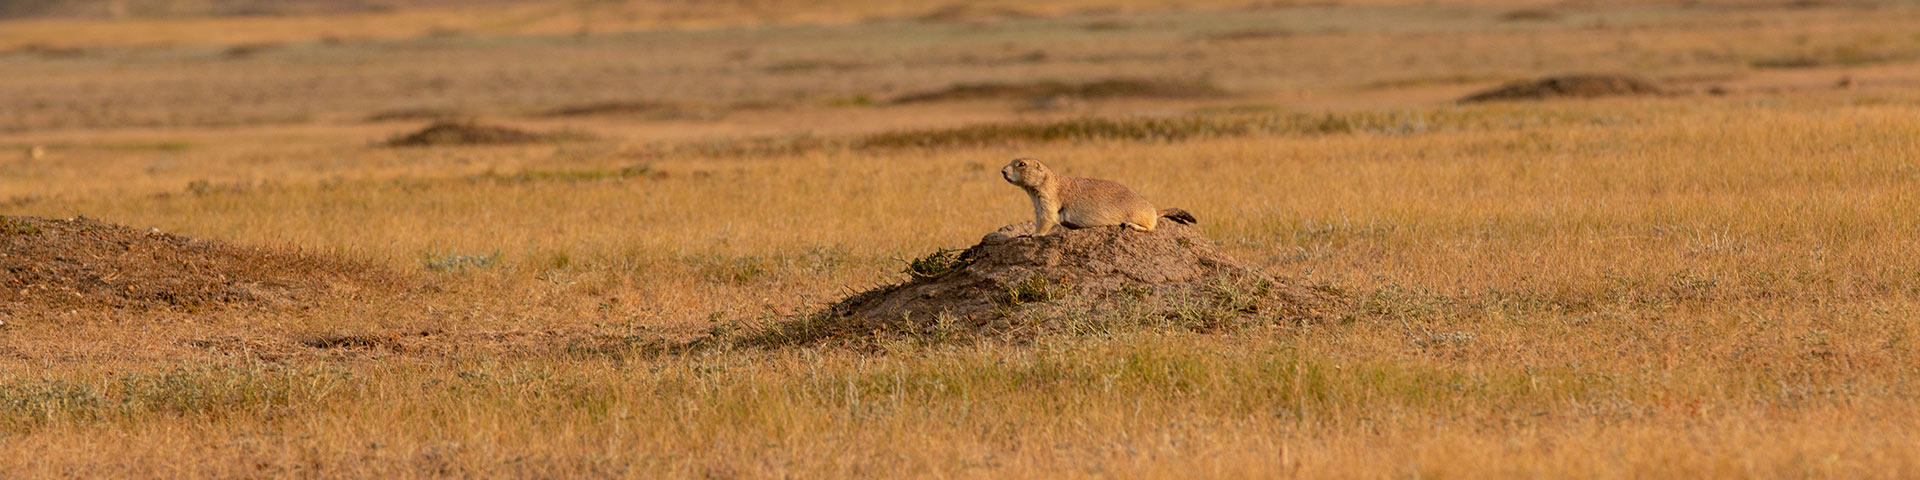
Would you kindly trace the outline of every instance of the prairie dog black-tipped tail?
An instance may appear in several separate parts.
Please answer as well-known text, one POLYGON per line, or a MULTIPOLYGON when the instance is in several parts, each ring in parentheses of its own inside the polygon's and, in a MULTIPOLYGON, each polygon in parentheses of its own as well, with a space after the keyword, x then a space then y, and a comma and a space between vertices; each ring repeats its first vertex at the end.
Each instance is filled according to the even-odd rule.
POLYGON ((1189 225, 1196 224, 1197 220, 1192 214, 1184 210, 1176 208, 1163 209, 1158 212, 1159 216, 1165 218, 1175 221, 1177 223, 1189 225))

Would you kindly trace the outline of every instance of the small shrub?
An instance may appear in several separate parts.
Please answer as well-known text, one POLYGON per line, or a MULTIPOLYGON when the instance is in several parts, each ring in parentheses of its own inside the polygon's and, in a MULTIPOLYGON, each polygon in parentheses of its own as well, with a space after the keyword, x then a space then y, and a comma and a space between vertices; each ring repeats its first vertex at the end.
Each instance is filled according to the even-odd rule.
POLYGON ((906 266, 902 273, 907 273, 912 279, 929 279, 939 277, 964 264, 958 255, 961 250, 942 248, 922 257, 908 261, 906 266))

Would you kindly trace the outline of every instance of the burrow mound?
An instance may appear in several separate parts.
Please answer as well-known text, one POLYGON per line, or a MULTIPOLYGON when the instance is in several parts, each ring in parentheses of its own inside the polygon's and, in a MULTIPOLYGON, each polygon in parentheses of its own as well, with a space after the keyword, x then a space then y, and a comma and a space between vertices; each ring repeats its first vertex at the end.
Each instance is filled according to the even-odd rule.
POLYGON ((450 108, 426 107, 415 107, 387 110, 376 112, 366 117, 365 122, 412 121, 428 120, 433 121, 458 121, 473 118, 474 114, 465 110, 450 108))
POLYGON ((1666 90, 1654 82, 1636 76, 1604 74, 1578 74, 1549 77, 1512 83, 1461 98, 1459 103, 1473 103, 1494 101, 1535 100, 1558 98, 1589 98, 1611 96, 1650 95, 1666 95, 1666 90))
POLYGON ((390 139, 386 144, 393 147, 414 147, 460 145, 497 145, 534 143, 586 139, 591 137, 583 133, 567 131, 557 132, 536 132, 501 126, 478 123, 470 120, 438 120, 417 132, 390 139))
POLYGON ((85 218, 63 219, 0 216, 0 307, 55 308, 199 309, 243 305, 277 306, 298 303, 335 293, 399 285, 397 276, 370 266, 304 254, 241 246, 141 230, 85 218))
POLYGON ((1208 81, 1187 79, 1158 79, 1110 78, 1086 83, 1070 83, 1058 81, 1041 81, 1022 83, 967 83, 955 84, 940 90, 906 94, 891 100, 891 104, 907 104, 948 101, 1017 98, 1033 100, 1068 98, 1089 100, 1119 98, 1166 98, 1173 99, 1226 97, 1231 93, 1208 81))
POLYGON ((964 3, 956 3, 943 6, 916 18, 923 22, 943 22, 976 21, 1034 18, 1038 15, 1010 7, 1002 7, 996 8, 971 5, 964 3))
POLYGON ((1154 299, 1197 298, 1214 303, 1222 289, 1238 291, 1225 314, 1254 313, 1302 320, 1318 316, 1327 303, 1322 294, 1288 280, 1270 277, 1247 267, 1221 253, 1192 226, 1162 220, 1154 232, 1138 232, 1115 226, 1062 231, 1043 236, 1026 236, 1031 230, 1031 222, 1005 226, 958 255, 956 262, 944 272, 870 290, 848 298, 828 308, 825 317, 862 323, 892 324, 899 331, 915 331, 937 322, 956 322, 978 329, 1005 325, 1000 320, 1037 304, 1071 304, 1083 312, 1098 315, 1124 310, 1158 316, 1154 299))

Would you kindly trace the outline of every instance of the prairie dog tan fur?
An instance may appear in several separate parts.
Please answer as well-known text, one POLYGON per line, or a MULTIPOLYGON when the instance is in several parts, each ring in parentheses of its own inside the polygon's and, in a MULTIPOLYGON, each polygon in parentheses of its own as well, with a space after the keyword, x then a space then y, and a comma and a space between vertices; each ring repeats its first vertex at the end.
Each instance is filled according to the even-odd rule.
POLYGON ((1010 183, 1023 189, 1029 196, 1034 209, 1035 221, 1034 235, 1047 235, 1058 225, 1071 229, 1120 225, 1138 231, 1151 232, 1156 228, 1158 218, 1164 216, 1183 224, 1196 223, 1192 215, 1180 209, 1157 210, 1141 195, 1118 183, 1097 179, 1068 177, 1054 173, 1037 159, 1017 157, 1001 170, 1003 178, 1010 183))

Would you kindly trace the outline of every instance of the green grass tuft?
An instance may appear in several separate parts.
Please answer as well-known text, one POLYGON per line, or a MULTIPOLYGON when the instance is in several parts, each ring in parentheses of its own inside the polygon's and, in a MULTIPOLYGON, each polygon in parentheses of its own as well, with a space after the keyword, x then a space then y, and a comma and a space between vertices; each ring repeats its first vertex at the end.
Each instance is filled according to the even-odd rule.
POLYGON ((1018 282, 1005 285, 1006 295, 1001 301, 1002 305, 1011 306, 1037 302, 1048 302, 1065 298, 1072 292, 1072 286, 1070 282, 1064 279, 1056 282, 1036 274, 1018 282))
POLYGON ((18 219, 6 217, 0 217, 0 235, 33 235, 41 232, 40 227, 32 223, 18 219))

